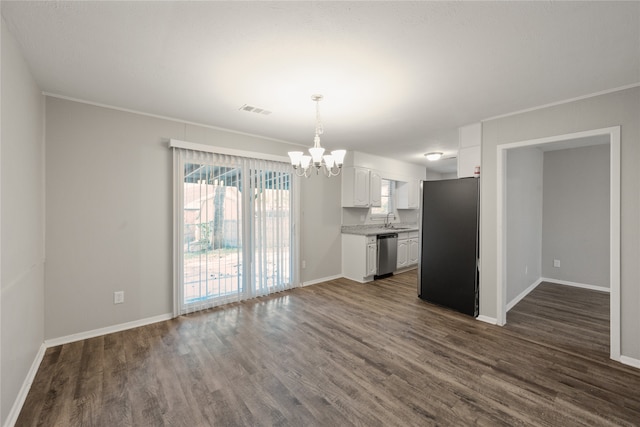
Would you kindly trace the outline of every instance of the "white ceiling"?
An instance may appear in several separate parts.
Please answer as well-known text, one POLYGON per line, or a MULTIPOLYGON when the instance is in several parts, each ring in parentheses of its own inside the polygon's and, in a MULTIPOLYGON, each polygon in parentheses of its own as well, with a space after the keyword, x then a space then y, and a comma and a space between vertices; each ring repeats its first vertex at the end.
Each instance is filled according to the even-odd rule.
POLYGON ((315 108, 309 96, 320 92, 325 98, 320 105, 325 129, 322 144, 328 149, 345 148, 427 165, 422 154, 435 150, 454 156, 457 145, 457 128, 486 118, 640 82, 640 2, 196 2, 57 2, 1 1, 1 11, 10 32, 14 35, 40 87, 48 93, 249 133, 308 146, 312 144, 315 108), (272 114, 262 115, 238 110, 244 103, 270 110, 272 114))

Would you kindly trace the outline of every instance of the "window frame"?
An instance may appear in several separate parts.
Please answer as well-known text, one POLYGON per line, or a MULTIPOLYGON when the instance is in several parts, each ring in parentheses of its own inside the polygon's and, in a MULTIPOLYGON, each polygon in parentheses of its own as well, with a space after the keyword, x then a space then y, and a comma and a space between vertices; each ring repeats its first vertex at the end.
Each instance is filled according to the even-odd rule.
POLYGON ((381 180, 381 207, 371 207, 370 209, 369 216, 371 220, 377 220, 386 221, 388 215, 392 219, 396 219, 396 200, 395 181, 390 179, 382 178, 381 180), (374 212, 375 209, 381 209, 384 204, 382 201, 386 198, 388 201, 387 206, 387 210, 384 212, 374 212), (384 182, 388 182, 388 190, 387 194, 383 193, 382 190, 385 187, 384 182))

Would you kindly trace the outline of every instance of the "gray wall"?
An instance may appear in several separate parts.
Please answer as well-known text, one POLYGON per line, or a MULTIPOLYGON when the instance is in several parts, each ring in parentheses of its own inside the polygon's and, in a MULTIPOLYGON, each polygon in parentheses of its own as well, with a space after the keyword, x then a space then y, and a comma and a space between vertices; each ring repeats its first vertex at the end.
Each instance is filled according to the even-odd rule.
POLYGON ((445 173, 441 174, 441 179, 445 180, 448 179, 458 179, 457 172, 452 172, 454 173, 445 173))
POLYGON ((1 214, 0 237, 1 289, 0 311, 1 315, 0 364, 1 389, 0 410, 0 424, 4 424, 43 341, 44 335, 44 210, 43 158, 44 99, 19 51, 15 41, 2 22, 1 27, 1 123, 1 214))
POLYGON ((545 152, 544 157, 542 275, 546 278, 556 279, 609 288, 609 252, 610 162, 610 146, 606 144, 593 146, 545 152), (560 269, 553 266, 553 259, 561 260, 560 269))
MULTIPOLYGON (((261 138, 48 97, 46 101, 46 157, 47 225, 46 312, 45 338, 50 339, 170 313, 172 309, 172 156, 167 146, 168 139, 173 138, 192 142, 285 156, 291 145, 261 138), (114 290, 125 290, 125 304, 113 305, 114 290)), ((301 253, 308 265, 301 275, 303 282, 340 274, 340 179, 314 176, 302 181, 301 198, 302 202, 301 253)))
POLYGON ((638 186, 640 179, 640 88, 636 87, 629 89, 483 122, 481 201, 481 260, 480 315, 497 318, 497 230, 496 217, 497 198, 496 189, 497 146, 502 144, 613 126, 621 126, 621 294, 621 349, 624 356, 640 359, 640 337, 637 332, 637 326, 640 322, 640 285, 640 212, 640 200, 638 186))
POLYGON ((426 169, 426 180, 441 180, 454 179, 458 179, 458 177, 457 172, 443 173, 438 172, 428 169, 426 169))
POLYGON ((543 152, 537 148, 521 148, 507 151, 507 172, 506 195, 507 225, 506 235, 507 243, 506 251, 507 257, 507 293, 506 298, 507 304, 512 301, 541 277, 541 254, 543 213, 542 209, 543 197, 543 152))
POLYGON ((342 271, 341 262, 341 236, 340 232, 341 222, 341 176, 329 178, 319 175, 313 175, 308 178, 302 178, 301 196, 302 200, 302 216, 301 220, 303 225, 300 258, 306 262, 306 268, 301 270, 301 282, 309 282, 328 277, 340 275, 342 271))

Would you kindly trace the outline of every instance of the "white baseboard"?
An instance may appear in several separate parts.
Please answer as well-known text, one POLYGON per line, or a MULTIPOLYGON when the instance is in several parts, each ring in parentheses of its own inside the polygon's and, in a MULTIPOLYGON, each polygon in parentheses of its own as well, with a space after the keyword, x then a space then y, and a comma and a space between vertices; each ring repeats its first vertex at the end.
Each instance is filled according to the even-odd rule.
POLYGON ((585 284, 574 282, 543 277, 543 278, 539 279, 542 281, 554 283, 563 285, 576 287, 610 293, 610 288, 596 285, 585 284))
POLYGON ((20 390, 5 422, 3 427, 14 427, 25 401, 32 384, 34 380, 47 348, 43 342, 40 347, 29 370, 20 390))
POLYGON ((79 333, 52 339, 48 340, 45 340, 44 344, 47 348, 82 340, 92 338, 99 336, 122 331, 163 321, 168 320, 174 317, 172 313, 167 313, 160 315, 151 317, 129 322, 79 333))
POLYGON ((337 279, 344 277, 340 274, 338 275, 330 276, 305 282, 301 282, 301 286, 308 286, 317 284, 337 279))
POLYGON ((354 278, 345 276, 340 276, 351 281, 356 282, 362 284, 370 283, 374 281, 373 276, 370 276, 371 278, 367 280, 354 278))
POLYGON ((498 323, 496 318, 494 318, 482 315, 478 315, 476 318, 476 320, 477 320, 494 325, 497 325, 498 323))
POLYGON ((510 311, 513 307, 525 297, 539 285, 543 280, 542 278, 539 279, 533 283, 506 305, 506 312, 510 311))
POLYGON ((630 366, 640 369, 640 360, 638 359, 633 358, 625 356, 620 356, 620 358, 619 362, 624 364, 630 366))

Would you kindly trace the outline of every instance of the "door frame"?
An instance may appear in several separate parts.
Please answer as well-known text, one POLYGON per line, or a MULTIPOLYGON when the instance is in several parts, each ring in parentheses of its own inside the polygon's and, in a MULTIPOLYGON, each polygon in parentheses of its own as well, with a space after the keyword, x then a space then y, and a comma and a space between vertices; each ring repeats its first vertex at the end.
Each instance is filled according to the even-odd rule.
POLYGON ((594 136, 608 136, 610 148, 610 358, 620 362, 621 352, 620 334, 621 330, 620 307, 621 303, 620 298, 620 192, 620 126, 609 127, 549 137, 520 141, 497 146, 497 285, 497 324, 502 325, 506 324, 506 269, 507 265, 506 256, 506 221, 507 217, 506 206, 506 163, 508 150, 525 147, 540 146, 564 142, 570 140, 594 136))

